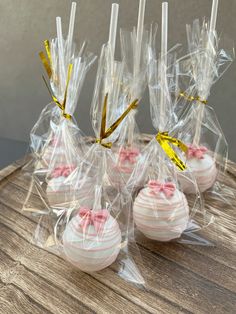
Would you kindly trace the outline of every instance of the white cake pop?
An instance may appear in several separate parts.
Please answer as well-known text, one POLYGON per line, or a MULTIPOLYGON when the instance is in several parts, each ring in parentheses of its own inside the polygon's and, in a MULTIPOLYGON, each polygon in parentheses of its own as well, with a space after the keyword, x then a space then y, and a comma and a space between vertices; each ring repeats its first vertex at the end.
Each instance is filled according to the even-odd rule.
POLYGON ((63 235, 63 248, 66 258, 73 264, 83 271, 88 272, 92 272, 101 270, 112 264, 116 259, 119 253, 121 244, 121 232, 117 221, 111 216, 107 210, 103 209, 98 211, 94 211, 87 208, 80 208, 78 213, 67 225, 63 235))
POLYGON ((57 167, 51 172, 50 179, 49 179, 46 191, 47 196, 48 200, 50 206, 56 206, 71 202, 75 199, 76 195, 74 182, 70 181, 66 181, 67 178, 75 168, 75 166, 70 166, 62 165, 57 167))
POLYGON ((47 189, 46 191, 48 200, 50 206, 54 207, 70 205, 70 203, 75 202, 82 204, 86 203, 88 207, 93 205, 92 195, 94 194, 94 177, 89 176, 85 174, 83 175, 78 175, 77 171, 75 166, 59 166, 55 168, 50 177, 51 178, 48 182, 47 189))
MULTIPOLYGON (((215 161, 207 152, 207 148, 203 146, 199 147, 194 146, 189 144, 187 155, 187 164, 186 162, 187 167, 193 174, 196 180, 200 193, 205 191, 213 186, 217 176, 217 170, 215 161)), ((191 194, 196 193, 196 188, 193 182, 190 182, 185 176, 184 172, 179 174, 179 179, 183 192, 187 194, 191 194)))
POLYGON ((118 152, 114 152, 117 158, 116 164, 114 166, 114 171, 111 176, 113 184, 120 186, 120 185, 124 185, 129 179, 137 162, 140 155, 140 153, 139 149, 135 148, 127 147, 128 148, 122 147, 121 147, 118 152), (119 176, 116 175, 117 172, 119 172, 119 176))
POLYGON ((161 183, 157 181, 150 180, 147 187, 143 188, 139 193, 134 202, 133 208, 134 220, 138 229, 148 238, 159 241, 168 241, 177 238, 179 238, 187 226, 189 218, 189 207, 185 196, 181 191, 177 189, 173 183, 161 183))

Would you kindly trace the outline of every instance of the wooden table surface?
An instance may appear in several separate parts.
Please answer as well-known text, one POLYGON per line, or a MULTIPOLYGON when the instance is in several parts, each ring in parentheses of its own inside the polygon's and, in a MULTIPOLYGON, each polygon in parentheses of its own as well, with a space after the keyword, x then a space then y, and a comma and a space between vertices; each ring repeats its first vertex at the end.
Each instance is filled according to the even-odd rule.
MULTIPOLYGON (((140 265, 148 283, 147 289, 141 289, 122 280, 111 267, 92 275, 81 272, 75 269, 68 263, 62 259, 32 244, 32 233, 36 226, 36 220, 20 210, 26 194, 25 184, 21 179, 21 168, 25 160, 21 160, 0 171, 0 314, 15 314, 26 313, 34 314, 51 313, 59 314, 102 313, 202 313, 236 313, 236 238, 235 234, 236 206, 231 207, 225 203, 208 198, 206 204, 207 209, 215 214, 216 219, 215 226, 205 232, 207 237, 215 243, 215 247, 194 246, 171 243, 161 244, 138 236, 137 240, 145 268, 140 265)), ((227 182, 233 192, 236 188, 236 165, 229 162, 227 174, 222 180, 227 182)))

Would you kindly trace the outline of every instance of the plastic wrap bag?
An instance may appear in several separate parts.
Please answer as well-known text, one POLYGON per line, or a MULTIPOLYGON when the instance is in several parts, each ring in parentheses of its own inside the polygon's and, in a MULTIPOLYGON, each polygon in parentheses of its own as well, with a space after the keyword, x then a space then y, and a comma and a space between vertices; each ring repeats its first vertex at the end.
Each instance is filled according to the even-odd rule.
POLYGON ((25 173, 29 178, 31 182, 26 200, 23 207, 24 211, 32 211, 37 213, 44 212, 48 213, 54 208, 65 207, 67 202, 69 205, 75 196, 75 194, 72 188, 73 182, 67 178, 76 168, 80 159, 86 152, 87 148, 84 142, 84 138, 82 133, 78 127, 73 116, 84 80, 87 72, 96 59, 94 55, 85 51, 85 42, 79 52, 74 51, 76 47, 72 45, 72 49, 68 50, 68 42, 57 38, 50 41, 45 41, 45 48, 47 56, 41 51, 40 55, 50 80, 50 88, 44 77, 44 81, 53 101, 43 110, 30 135, 30 146, 32 153, 33 160, 24 169, 25 173), (36 205, 32 206, 32 201, 36 196, 38 199, 38 209, 36 205))
POLYGON ((187 152, 187 146, 172 135, 172 129, 178 122, 177 117, 174 112, 175 101, 173 103, 170 91, 175 90, 175 59, 171 53, 157 61, 152 47, 150 47, 151 59, 148 72, 149 80, 149 88, 152 124, 158 132, 156 136, 143 150, 142 155, 135 168, 127 184, 127 189, 132 193, 134 198, 133 209, 134 220, 138 230, 148 238, 158 241, 164 242, 174 240, 184 243, 206 245, 210 245, 210 242, 203 238, 199 232, 212 222, 212 217, 205 212, 198 188, 194 177, 191 172, 186 168, 181 152, 187 152), (183 188, 178 175, 179 172, 184 172, 185 180, 195 187, 195 196, 187 199, 183 192, 183 188))
MULTIPOLYGON (((104 101, 104 91, 106 91, 108 95, 107 99, 108 105, 107 103, 108 108, 112 108, 107 113, 107 125, 111 124, 116 119, 120 117, 130 104, 127 101, 127 96, 124 92, 123 88, 124 84, 124 71, 125 65, 124 61, 120 62, 114 61, 111 54, 111 50, 109 44, 103 46, 99 62, 98 73, 95 87, 95 91, 92 103, 91 109, 92 121, 94 126, 97 130, 100 124, 102 115, 101 112, 102 110, 101 105, 104 101)), ((126 181, 124 167, 126 166, 121 167, 120 162, 122 150, 119 146, 119 137, 122 131, 124 123, 129 119, 129 115, 132 115, 135 110, 132 110, 124 120, 109 137, 109 141, 115 142, 111 148, 114 154, 116 161, 113 166, 113 172, 111 172, 111 177, 112 183, 117 185, 118 187, 124 185, 126 181), (124 174, 121 176, 117 176, 116 172, 124 174)), ((133 99, 132 102, 137 103, 137 99, 133 99)), ((129 169, 128 175, 132 169, 129 169)))
MULTIPOLYGON (((228 202, 227 197, 234 197, 234 192, 219 183, 219 178, 226 168, 228 153, 228 145, 217 118, 214 109, 209 105, 208 99, 212 85, 222 76, 233 60, 233 55, 219 48, 219 39, 216 32, 209 31, 209 24, 204 21, 202 27, 198 20, 194 20, 192 27, 187 24, 187 34, 189 55, 179 60, 177 64, 177 70, 179 77, 180 100, 177 109, 178 115, 180 112, 180 128, 177 128, 176 135, 188 145, 187 161, 187 165, 194 173, 200 192, 206 191, 212 195, 221 198, 228 202)), ((195 193, 194 187, 185 182, 184 193, 195 193)))
MULTIPOLYGON (((132 32, 125 31, 121 30, 121 54, 123 66, 123 73, 120 81, 121 87, 120 99, 116 102, 113 102, 113 112, 118 115, 126 109, 130 102, 137 100, 140 101, 147 85, 147 69, 149 60, 148 55, 148 46, 150 38, 150 31, 144 30, 140 47, 138 42, 136 29, 134 28, 132 32)), ((137 110, 133 110, 126 118, 117 131, 119 135, 112 149, 116 157, 116 166, 122 174, 122 182, 117 182, 117 184, 125 184, 128 180, 140 155, 142 148, 144 145, 140 139, 139 132, 136 122, 136 118, 137 110)), ((117 79, 115 73, 113 73, 114 79, 117 79)))
POLYGON ((109 177, 112 170, 112 166, 114 162, 112 152, 108 149, 99 144, 94 144, 84 157, 84 159, 78 166, 73 176, 75 179, 75 188, 78 189, 83 197, 75 198, 75 202, 72 203, 70 209, 66 208, 60 211, 54 226, 54 235, 58 252, 63 257, 81 270, 87 272, 99 271, 111 265, 112 269, 120 276, 126 280, 138 284, 145 284, 134 261, 139 258, 137 249, 132 237, 132 223, 130 215, 131 205, 131 197, 125 190, 121 190, 111 185, 107 188, 106 181, 109 177))
MULTIPOLYGON (((109 56, 109 45, 105 45, 102 49, 99 64, 91 114, 92 118, 92 123, 96 137, 96 142, 86 152, 77 163, 76 167, 69 174, 64 183, 68 185, 73 198, 65 207, 63 203, 58 207, 53 208, 51 215, 51 219, 53 227, 52 241, 50 249, 54 250, 61 256, 83 271, 88 272, 92 272, 99 271, 111 265, 112 269, 120 276, 126 280, 138 284, 144 284, 144 281, 136 265, 135 261, 139 256, 139 252, 133 240, 133 229, 132 218, 130 214, 132 200, 128 192, 124 189, 114 184, 112 179, 113 175, 115 162, 113 153, 110 148, 112 144, 111 139, 114 139, 114 133, 119 124, 122 120, 131 110, 135 108, 136 103, 131 104, 129 107, 118 119, 111 122, 112 118, 109 107, 110 101, 115 99, 116 88, 112 89, 107 87, 107 75, 105 74, 107 70, 106 61, 109 56)), ((115 176, 120 176, 119 170, 115 176)))

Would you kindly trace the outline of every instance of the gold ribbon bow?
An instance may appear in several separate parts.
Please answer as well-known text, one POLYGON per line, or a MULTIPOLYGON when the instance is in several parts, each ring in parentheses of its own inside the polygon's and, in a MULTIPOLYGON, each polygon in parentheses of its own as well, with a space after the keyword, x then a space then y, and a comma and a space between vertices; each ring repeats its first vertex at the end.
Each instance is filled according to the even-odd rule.
POLYGON ((177 155, 176 153, 170 145, 171 144, 178 147, 181 150, 186 153, 188 149, 188 147, 178 139, 173 137, 169 136, 168 132, 160 132, 156 135, 156 139, 166 154, 179 169, 180 170, 182 171, 186 169, 186 165, 183 162, 177 155))
POLYGON ((138 99, 135 99, 128 107, 118 119, 107 129, 106 128, 106 120, 107 108, 108 92, 105 96, 103 106, 102 113, 101 128, 100 133, 100 137, 96 139, 96 143, 98 143, 107 148, 111 148, 112 144, 111 142, 107 143, 103 143, 102 141, 110 136, 124 119, 128 114, 131 110, 137 108, 138 103, 138 99))
POLYGON ((179 95, 179 97, 182 97, 186 99, 191 102, 196 101, 200 102, 201 103, 206 105, 208 101, 206 100, 201 99, 200 96, 197 96, 193 97, 195 96, 190 96, 183 92, 180 92, 179 95))
MULTIPOLYGON (((71 115, 65 112, 68 88, 71 76, 73 65, 69 63, 68 70, 66 84, 63 101, 61 104, 57 97, 53 94, 44 76, 43 77, 44 82, 49 93, 53 101, 62 111, 62 115, 67 119, 72 119, 71 115)), ((44 43, 45 49, 47 54, 47 58, 42 50, 39 54, 39 55, 42 62, 48 75, 49 79, 52 77, 52 61, 50 49, 50 45, 48 40, 45 40, 44 43)))

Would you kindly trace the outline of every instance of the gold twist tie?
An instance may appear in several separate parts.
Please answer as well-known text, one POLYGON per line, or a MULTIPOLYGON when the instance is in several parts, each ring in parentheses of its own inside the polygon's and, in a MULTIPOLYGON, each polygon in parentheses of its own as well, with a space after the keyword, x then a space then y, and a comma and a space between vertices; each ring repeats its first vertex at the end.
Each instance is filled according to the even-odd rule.
POLYGON ((138 103, 138 99, 135 99, 128 107, 118 119, 107 129, 106 128, 106 120, 107 108, 108 92, 105 96, 103 105, 102 114, 101 124, 100 137, 96 139, 96 143, 98 143, 104 147, 109 148, 113 147, 111 142, 105 143, 103 143, 103 140, 109 137, 116 129, 128 114, 131 110, 137 108, 138 103))
POLYGON ((50 80, 51 76, 52 76, 52 61, 50 48, 50 44, 48 40, 45 40, 44 42, 44 46, 47 54, 47 58, 44 52, 42 50, 39 54, 39 56, 46 71, 50 80))
POLYGON ((184 163, 178 156, 171 146, 169 145, 171 144, 178 147, 180 150, 186 153, 188 149, 188 147, 182 142, 179 139, 169 136, 168 132, 158 132, 157 136, 156 134, 156 139, 166 154, 171 160, 179 169, 179 170, 183 171, 186 169, 186 165, 184 163))
POLYGON ((186 99, 191 102, 196 101, 206 105, 208 101, 206 100, 201 99, 200 96, 197 96, 193 97, 195 96, 190 96, 183 92, 180 92, 179 95, 179 97, 182 97, 186 99))
POLYGON ((68 69, 67 79, 66 84, 64 96, 63 101, 61 104, 57 97, 53 94, 48 85, 44 76, 43 77, 44 82, 53 101, 62 111, 62 114, 65 118, 70 120, 72 117, 71 115, 65 112, 66 106, 67 95, 69 83, 70 82, 71 74, 73 66, 72 64, 69 64, 68 69))
MULTIPOLYGON (((66 84, 63 102, 61 104, 57 97, 53 94, 44 76, 43 77, 44 82, 49 93, 53 101, 62 111, 62 115, 67 119, 72 119, 71 115, 65 112, 67 96, 68 88, 71 76, 73 65, 69 64, 66 84)), ((39 55, 43 65, 48 75, 49 79, 51 79, 52 75, 52 61, 50 48, 50 44, 48 40, 44 40, 44 46, 46 51, 47 57, 46 56, 42 50, 39 54, 39 55)))

